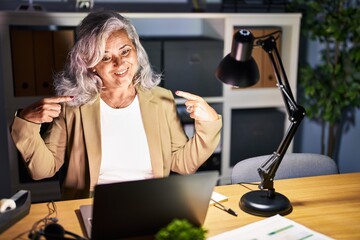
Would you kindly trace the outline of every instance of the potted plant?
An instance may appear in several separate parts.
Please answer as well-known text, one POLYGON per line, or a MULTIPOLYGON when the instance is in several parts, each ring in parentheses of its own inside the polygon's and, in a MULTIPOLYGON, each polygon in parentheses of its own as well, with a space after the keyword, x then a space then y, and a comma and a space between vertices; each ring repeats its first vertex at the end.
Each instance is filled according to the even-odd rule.
POLYGON ((337 160, 336 152, 343 125, 350 113, 355 111, 360 105, 360 12, 358 0, 292 0, 290 6, 292 11, 302 12, 302 33, 311 39, 319 42, 322 47, 319 53, 321 61, 315 66, 308 64, 300 66, 299 77, 299 85, 303 91, 303 95, 301 101, 307 112, 308 119, 317 120, 321 125, 321 153, 333 158, 337 160), (327 132, 327 140, 325 137, 327 132))
POLYGON ((159 231, 155 236, 155 240, 206 240, 205 236, 207 231, 202 227, 197 227, 193 225, 188 221, 185 219, 175 219, 171 222, 165 227, 159 230, 159 231))

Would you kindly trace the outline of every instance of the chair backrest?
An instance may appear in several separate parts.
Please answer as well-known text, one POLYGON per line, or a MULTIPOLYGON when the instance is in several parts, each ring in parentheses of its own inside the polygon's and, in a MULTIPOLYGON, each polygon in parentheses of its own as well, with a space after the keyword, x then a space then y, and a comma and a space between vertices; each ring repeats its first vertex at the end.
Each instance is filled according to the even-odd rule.
MULTIPOLYGON (((337 165, 334 160, 327 156, 318 154, 308 153, 287 153, 284 157, 276 173, 275 178, 276 179, 294 178, 310 176, 325 175, 334 174, 338 173, 338 169, 337 165)), ((271 155, 263 155, 265 156, 260 156, 246 159, 239 162, 235 165, 232 171, 231 181, 233 184, 243 182, 258 182, 261 180, 258 174, 257 170, 271 155)))

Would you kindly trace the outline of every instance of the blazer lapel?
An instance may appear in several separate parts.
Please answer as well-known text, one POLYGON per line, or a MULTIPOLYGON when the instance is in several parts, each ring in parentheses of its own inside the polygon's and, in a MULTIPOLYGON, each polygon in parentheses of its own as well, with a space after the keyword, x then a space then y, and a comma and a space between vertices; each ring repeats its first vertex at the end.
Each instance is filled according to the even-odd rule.
MULTIPOLYGON (((163 158, 161 148, 160 129, 158 116, 158 107, 156 102, 152 101, 152 96, 150 91, 142 91, 141 89, 137 88, 141 113, 148 144, 149 146, 150 157, 153 170, 154 177, 163 177, 164 174, 163 169, 163 158)), ((89 166, 91 185, 92 186, 97 182, 100 169, 101 159, 101 136, 100 113, 100 102, 99 97, 94 103, 85 105, 80 108, 82 120, 86 149, 89 161, 89 166)))
POLYGON ((100 117, 100 101, 98 97, 97 100, 92 104, 87 104, 79 108, 81 112, 82 117, 82 121, 85 143, 88 158, 88 162, 89 166, 91 186, 93 186, 97 183, 100 169, 101 159, 101 135, 100 130, 101 132, 100 117))
POLYGON ((141 113, 148 144, 153 171, 154 177, 163 177, 164 174, 163 169, 163 158, 161 148, 160 130, 158 115, 159 110, 156 102, 152 101, 152 96, 150 91, 144 91, 139 88, 137 88, 138 95, 141 113))

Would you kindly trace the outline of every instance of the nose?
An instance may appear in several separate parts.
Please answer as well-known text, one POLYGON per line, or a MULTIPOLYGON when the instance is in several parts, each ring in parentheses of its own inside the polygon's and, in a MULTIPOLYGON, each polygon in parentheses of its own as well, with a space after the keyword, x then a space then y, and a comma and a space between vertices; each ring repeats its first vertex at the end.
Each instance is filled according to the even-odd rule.
POLYGON ((121 57, 120 57, 116 56, 118 57, 113 57, 113 64, 114 66, 118 66, 121 61, 121 57))
POLYGON ((118 66, 122 64, 123 62, 123 58, 121 56, 117 56, 113 58, 113 64, 114 66, 118 66))

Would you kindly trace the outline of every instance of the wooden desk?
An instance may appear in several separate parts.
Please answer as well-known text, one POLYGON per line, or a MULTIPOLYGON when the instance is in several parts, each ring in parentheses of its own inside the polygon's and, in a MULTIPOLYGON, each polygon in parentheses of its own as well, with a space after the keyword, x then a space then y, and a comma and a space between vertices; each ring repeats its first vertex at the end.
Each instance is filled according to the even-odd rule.
MULTIPOLYGON (((343 174, 324 176, 282 180, 275 180, 275 186, 276 190, 287 196, 293 204, 293 211, 286 217, 295 221, 315 231, 322 233, 335 239, 360 239, 360 173, 353 173, 349 174, 343 174)), ((227 231, 238 228, 247 224, 263 219, 262 217, 252 216, 241 211, 238 206, 239 198, 249 190, 240 185, 216 186, 216 191, 229 197, 229 200, 223 204, 231 208, 238 212, 237 218, 213 206, 210 207, 205 221, 204 226, 208 231, 208 236, 212 236, 227 231)), ((42 218, 47 214, 47 208, 45 203, 31 205, 30 214, 0 235, 0 239, 27 239, 27 234, 33 223, 42 218)), ((81 204, 88 204, 92 202, 91 198, 90 199, 77 200, 56 202, 58 213, 59 223, 67 230, 78 234, 83 235, 79 221, 75 212, 81 204)), ((254 190, 257 186, 249 186, 254 190)))

